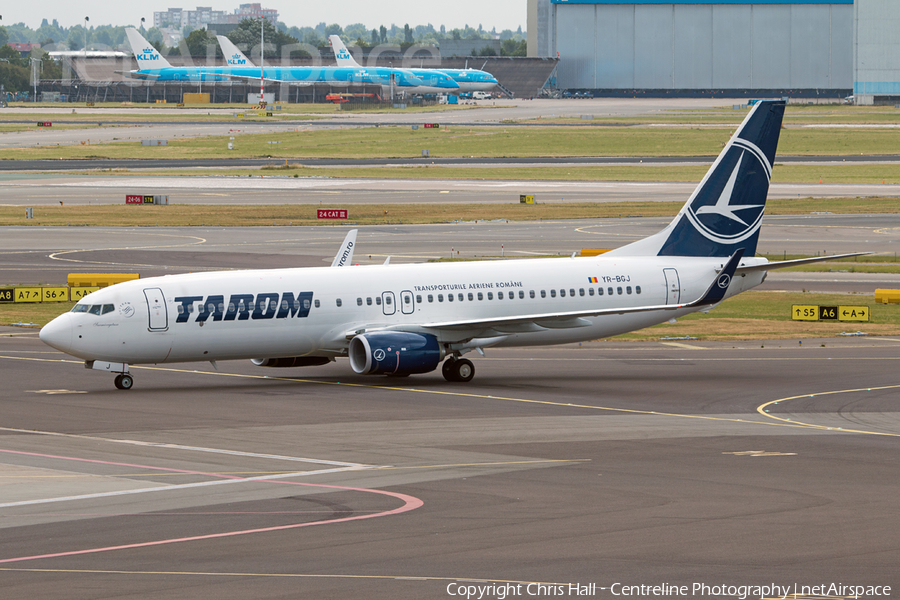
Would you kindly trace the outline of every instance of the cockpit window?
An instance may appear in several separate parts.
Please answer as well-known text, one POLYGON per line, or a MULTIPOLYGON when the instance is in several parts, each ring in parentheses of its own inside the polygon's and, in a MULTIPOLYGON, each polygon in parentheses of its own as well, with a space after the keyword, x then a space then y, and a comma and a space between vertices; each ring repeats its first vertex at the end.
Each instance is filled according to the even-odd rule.
POLYGON ((71 311, 77 313, 87 313, 99 316, 112 312, 116 309, 113 304, 94 305, 81 304, 77 304, 71 311))

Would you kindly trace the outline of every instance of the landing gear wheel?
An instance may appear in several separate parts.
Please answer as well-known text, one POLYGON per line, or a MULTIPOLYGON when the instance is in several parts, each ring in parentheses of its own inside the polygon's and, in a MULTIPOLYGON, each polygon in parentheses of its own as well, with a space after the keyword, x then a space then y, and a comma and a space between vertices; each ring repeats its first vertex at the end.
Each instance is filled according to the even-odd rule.
POLYGON ((442 374, 445 379, 450 382, 455 381, 453 372, 454 370, 454 364, 458 359, 451 357, 444 362, 442 366, 442 374))
POLYGON ((454 372, 456 381, 463 382, 468 382, 472 380, 475 371, 473 363, 467 359, 459 359, 454 366, 454 372))
POLYGON ((442 374, 447 381, 458 382, 469 382, 474 376, 474 366, 472 362, 466 359, 458 359, 452 358, 445 361, 442 367, 442 374))
POLYGON ((133 386, 133 377, 128 374, 118 374, 115 379, 115 385, 117 389, 126 390, 130 390, 133 386))

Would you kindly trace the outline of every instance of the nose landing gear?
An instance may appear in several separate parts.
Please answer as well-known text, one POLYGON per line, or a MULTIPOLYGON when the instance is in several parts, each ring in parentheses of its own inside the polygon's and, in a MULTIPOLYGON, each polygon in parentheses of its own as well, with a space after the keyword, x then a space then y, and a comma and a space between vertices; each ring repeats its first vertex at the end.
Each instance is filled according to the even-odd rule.
POLYGON ((442 370, 442 374, 447 381, 454 382, 469 382, 474 376, 474 364, 467 359, 459 359, 455 357, 451 357, 443 363, 442 370))

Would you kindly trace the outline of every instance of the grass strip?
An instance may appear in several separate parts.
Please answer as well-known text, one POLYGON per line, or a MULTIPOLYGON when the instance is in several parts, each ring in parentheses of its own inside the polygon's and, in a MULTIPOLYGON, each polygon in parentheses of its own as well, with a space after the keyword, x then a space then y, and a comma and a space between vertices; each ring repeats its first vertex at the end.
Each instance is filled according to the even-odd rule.
MULTIPOLYGON (((33 207, 33 219, 26 219, 24 207, 0 206, 0 226, 48 226, 169 227, 212 226, 218 227, 334 225, 317 220, 316 210, 323 207, 316 204, 274 205, 212 205, 208 204, 126 205, 119 205, 73 205, 33 207)), ((345 204, 337 202, 325 208, 349 210, 349 222, 359 225, 398 224, 417 224, 503 220, 522 221, 587 219, 633 217, 673 217, 682 206, 682 202, 625 202, 603 203, 581 202, 542 202, 535 205, 518 204, 517 198, 508 204, 345 204)), ((766 212, 770 215, 792 215, 828 212, 839 214, 895 214, 900 212, 900 203, 894 197, 869 197, 865 198, 804 198, 767 201, 766 212)))

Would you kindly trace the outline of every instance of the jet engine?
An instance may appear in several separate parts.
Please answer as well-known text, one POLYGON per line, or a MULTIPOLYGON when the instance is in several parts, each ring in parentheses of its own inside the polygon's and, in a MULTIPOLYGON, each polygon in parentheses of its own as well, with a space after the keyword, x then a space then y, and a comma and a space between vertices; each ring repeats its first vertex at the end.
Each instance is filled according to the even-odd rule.
POLYGON ((282 368, 314 366, 325 365, 335 359, 327 357, 305 356, 298 357, 269 358, 251 359, 252 363, 257 366, 267 367, 282 368))
POLYGON ((384 374, 401 376, 418 373, 425 373, 436 369, 445 355, 443 348, 434 335, 403 332, 379 332, 356 335, 349 343, 349 358, 352 369, 359 374, 384 374))

